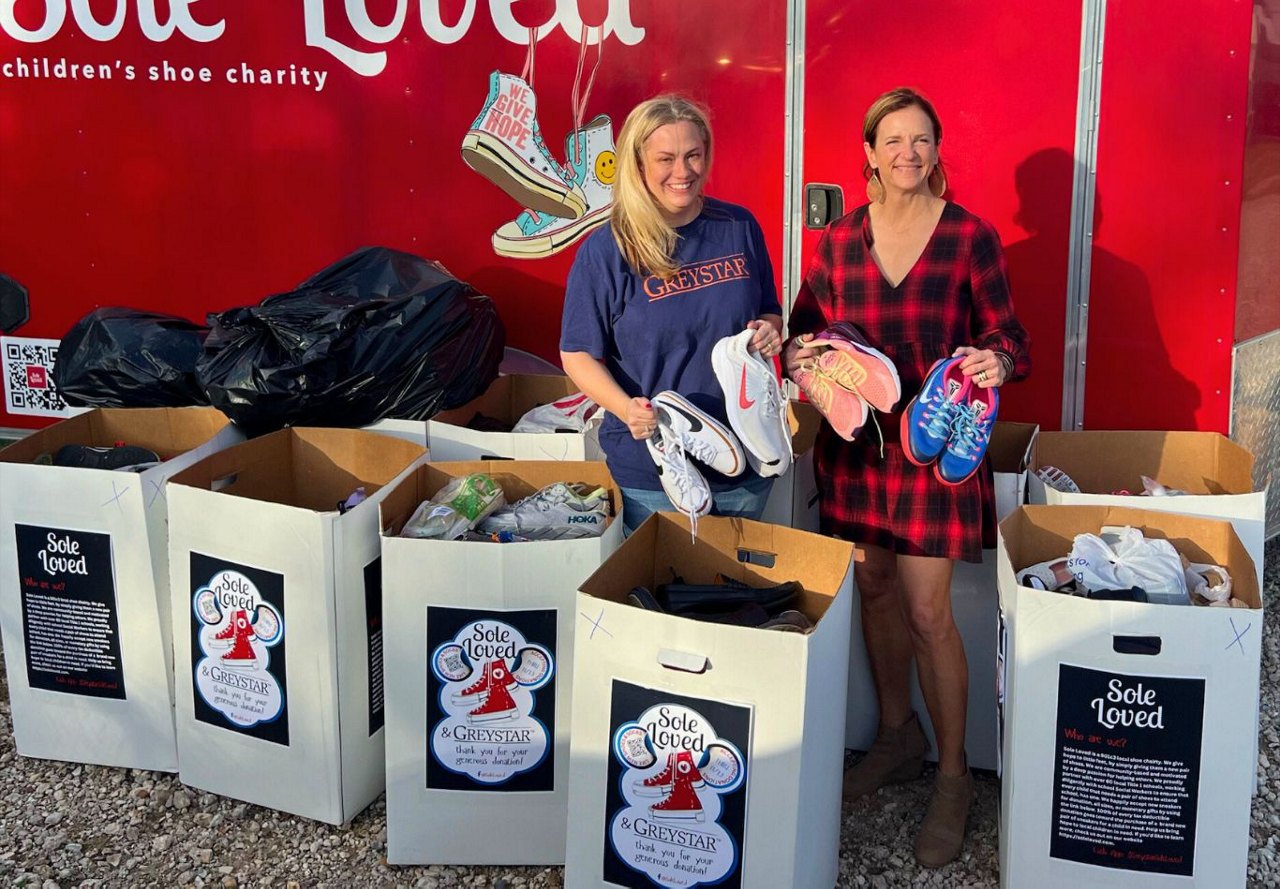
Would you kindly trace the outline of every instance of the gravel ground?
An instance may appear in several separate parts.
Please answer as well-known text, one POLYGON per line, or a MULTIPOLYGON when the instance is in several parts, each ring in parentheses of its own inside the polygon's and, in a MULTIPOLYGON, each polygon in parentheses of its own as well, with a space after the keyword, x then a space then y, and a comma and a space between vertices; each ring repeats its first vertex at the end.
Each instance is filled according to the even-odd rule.
MULTIPOLYGON (((0 755, 0 885, 63 889, 94 886, 335 887, 561 887, 560 868, 464 867, 388 867, 385 863, 385 805, 381 799, 346 827, 332 827, 184 787, 173 775, 36 760, 15 755, 6 682, 0 709, 4 716, 0 755)), ((856 807, 845 819, 841 845, 840 886, 885 888, 910 886, 997 887, 997 802, 1000 785, 992 773, 977 774, 978 797, 963 858, 936 872, 917 867, 910 850, 931 784, 928 778, 884 791, 856 807)), ((1280 644, 1274 619, 1265 627, 1261 703, 1260 790, 1253 803, 1248 886, 1280 887, 1276 845, 1280 822, 1276 803, 1280 785, 1280 644)), ((1265 597, 1268 610, 1275 609, 1280 591, 1280 540, 1267 548, 1265 597)))

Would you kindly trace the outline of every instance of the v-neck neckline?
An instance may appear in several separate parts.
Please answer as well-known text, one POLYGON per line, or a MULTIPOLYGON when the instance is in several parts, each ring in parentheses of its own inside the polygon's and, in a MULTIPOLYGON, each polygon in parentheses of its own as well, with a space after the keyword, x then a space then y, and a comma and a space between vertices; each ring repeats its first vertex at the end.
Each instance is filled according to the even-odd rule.
POLYGON ((864 244, 869 258, 876 268, 883 283, 892 291, 898 291, 919 265, 921 261, 928 252, 942 221, 946 216, 953 205, 951 201, 946 201, 938 218, 935 222, 920 252, 915 258, 907 270, 895 285, 891 282, 881 264, 872 250, 875 240, 872 230, 870 205, 868 205, 862 222, 864 244))

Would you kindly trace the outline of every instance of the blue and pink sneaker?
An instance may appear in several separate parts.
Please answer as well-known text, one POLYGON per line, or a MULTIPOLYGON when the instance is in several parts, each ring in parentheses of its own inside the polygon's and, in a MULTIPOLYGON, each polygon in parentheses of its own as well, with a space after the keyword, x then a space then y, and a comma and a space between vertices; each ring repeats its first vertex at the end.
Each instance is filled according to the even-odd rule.
POLYGON ((998 411, 998 390, 994 387, 984 389, 972 384, 963 395, 961 404, 956 408, 950 436, 942 453, 934 467, 934 473, 938 480, 947 485, 958 485, 969 479, 977 470, 985 454, 998 411))
POLYGON ((909 461, 918 466, 926 466, 941 455, 952 435, 952 426, 971 385, 960 369, 961 357, 939 359, 935 362, 926 376, 919 394, 908 405, 901 420, 901 438, 905 455, 909 461))

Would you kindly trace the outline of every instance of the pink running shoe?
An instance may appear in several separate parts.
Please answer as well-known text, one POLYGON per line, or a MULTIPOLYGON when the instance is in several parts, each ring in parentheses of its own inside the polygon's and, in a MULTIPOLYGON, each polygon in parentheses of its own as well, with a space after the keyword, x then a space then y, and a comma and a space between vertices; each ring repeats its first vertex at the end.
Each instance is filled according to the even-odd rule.
POLYGON ((868 406, 860 396, 846 388, 836 384, 817 361, 806 361, 794 374, 795 381, 815 408, 824 416, 837 434, 846 441, 852 441, 865 423, 868 415, 868 406))
POLYGON ((848 322, 837 322, 818 335, 809 345, 830 347, 818 358, 819 366, 839 385, 856 393, 877 410, 886 413, 891 412, 901 397, 901 382, 894 363, 885 355, 872 347, 856 328, 848 322))

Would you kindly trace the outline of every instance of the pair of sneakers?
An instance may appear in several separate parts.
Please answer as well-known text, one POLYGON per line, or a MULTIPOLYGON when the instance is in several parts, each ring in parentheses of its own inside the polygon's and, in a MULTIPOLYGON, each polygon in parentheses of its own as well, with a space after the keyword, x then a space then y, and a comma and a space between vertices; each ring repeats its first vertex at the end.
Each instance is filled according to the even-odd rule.
POLYGON ((835 322, 806 345, 823 350, 817 357, 804 362, 795 373, 795 382, 841 438, 852 442, 868 418, 872 409, 886 413, 891 412, 901 397, 901 382, 895 366, 891 359, 872 347, 858 329, 850 322, 835 322))
POLYGON ((772 362, 749 348, 756 331, 748 327, 739 333, 720 339, 712 349, 712 367, 725 397, 727 413, 730 424, 742 442, 749 467, 761 477, 776 477, 784 475, 793 462, 793 443, 786 410, 786 401, 772 362))
POLYGON ((712 494, 704 476, 690 461, 691 456, 726 476, 735 477, 743 473, 748 464, 748 458, 740 442, 730 430, 674 391, 669 390, 658 393, 650 399, 657 416, 656 430, 646 441, 647 450, 657 467, 663 490, 676 508, 689 517, 696 534, 696 520, 710 511, 712 504, 712 494))
POLYGON ((938 360, 933 364, 918 395, 911 401, 902 417, 901 438, 906 458, 919 467, 933 464, 935 476, 945 485, 958 485, 966 481, 977 471, 985 454, 998 411, 998 391, 996 387, 981 388, 961 371, 962 356, 938 360))

